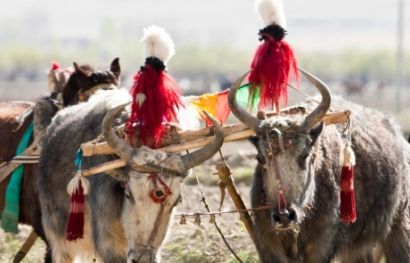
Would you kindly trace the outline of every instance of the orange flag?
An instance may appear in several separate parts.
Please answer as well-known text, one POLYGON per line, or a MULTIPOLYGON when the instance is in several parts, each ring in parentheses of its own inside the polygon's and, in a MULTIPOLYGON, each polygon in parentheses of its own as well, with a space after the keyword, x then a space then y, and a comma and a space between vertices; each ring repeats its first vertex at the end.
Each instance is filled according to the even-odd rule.
POLYGON ((229 89, 221 92, 215 93, 210 93, 204 94, 195 99, 191 102, 197 109, 203 119, 207 121, 208 124, 210 124, 209 119, 208 121, 204 115, 203 117, 202 111, 207 111, 210 115, 218 120, 222 125, 226 120, 230 114, 230 110, 228 102, 228 95, 229 89))

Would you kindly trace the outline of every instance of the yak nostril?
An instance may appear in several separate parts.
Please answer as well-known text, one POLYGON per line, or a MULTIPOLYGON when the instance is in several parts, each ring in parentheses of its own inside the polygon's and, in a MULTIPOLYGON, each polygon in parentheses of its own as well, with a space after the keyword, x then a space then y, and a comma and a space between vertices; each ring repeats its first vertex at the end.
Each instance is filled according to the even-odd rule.
POLYGON ((296 219, 296 214, 295 210, 291 209, 290 209, 288 217, 290 221, 295 221, 296 219))
POLYGON ((274 221, 279 222, 281 221, 281 216, 278 214, 273 214, 273 217, 274 221))

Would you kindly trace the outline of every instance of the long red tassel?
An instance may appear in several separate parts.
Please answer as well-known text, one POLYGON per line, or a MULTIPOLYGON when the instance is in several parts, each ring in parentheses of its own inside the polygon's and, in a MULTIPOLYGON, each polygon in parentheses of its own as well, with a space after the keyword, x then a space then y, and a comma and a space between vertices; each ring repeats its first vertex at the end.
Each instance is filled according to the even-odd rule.
POLYGON ((66 239, 69 241, 75 241, 78 239, 82 239, 84 235, 84 208, 85 208, 84 204, 85 202, 84 191, 81 180, 80 178, 76 187, 71 195, 70 208, 66 232, 66 239))
POLYGON ((297 61, 292 47, 285 40, 277 40, 273 37, 267 34, 263 34, 264 41, 257 49, 251 64, 251 71, 249 77, 249 81, 252 85, 250 90, 254 90, 259 87, 261 99, 259 108, 267 107, 273 109, 274 106, 277 111, 279 111, 279 104, 282 99, 285 105, 287 102, 287 85, 291 77, 294 77, 298 82, 299 78, 299 75, 297 67, 297 61))
POLYGON ((134 83, 131 92, 133 98, 131 115, 127 123, 127 129, 130 141, 134 141, 135 130, 138 130, 137 138, 144 144, 153 147, 160 145, 164 130, 163 122, 169 122, 176 118, 176 111, 182 104, 178 87, 174 79, 163 70, 159 71, 155 69, 152 65, 146 63, 144 67, 134 76, 134 83))
POLYGON ((345 159, 344 166, 342 167, 340 187, 340 217, 344 224, 348 224, 353 223, 357 220, 356 209, 355 199, 354 184, 354 161, 350 160, 355 157, 350 156, 346 156, 347 155, 354 154, 350 147, 346 146, 350 149, 345 149, 345 155, 345 159), (349 153, 346 152, 349 151, 349 153))

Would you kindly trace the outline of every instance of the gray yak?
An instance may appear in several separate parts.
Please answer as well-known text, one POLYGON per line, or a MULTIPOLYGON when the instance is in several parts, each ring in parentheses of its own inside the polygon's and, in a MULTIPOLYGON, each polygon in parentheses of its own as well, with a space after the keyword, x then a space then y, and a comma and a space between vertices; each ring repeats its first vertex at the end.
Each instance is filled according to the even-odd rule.
POLYGON ((337 98, 333 100, 329 90, 325 84, 315 77, 302 71, 309 81, 314 84, 321 94, 322 98, 320 103, 306 102, 304 106, 309 110, 309 114, 278 115, 267 119, 261 113, 258 119, 240 107, 236 102, 235 95, 245 75, 234 83, 229 95, 229 103, 232 111, 238 119, 256 132, 256 136, 251 139, 257 149, 258 164, 255 170, 254 181, 251 192, 251 206, 255 207, 270 205, 271 209, 256 212, 254 219, 257 250, 262 262, 303 262, 314 263, 329 262, 334 258, 338 258, 344 262, 363 262, 363 255, 377 246, 381 248, 388 262, 410 262, 410 226, 409 209, 410 187, 410 148, 397 125, 392 119, 377 111, 337 98), (343 150, 346 144, 345 125, 332 125, 324 126, 320 119, 329 111, 347 110, 351 110, 351 145, 356 157, 354 184, 357 218, 353 224, 345 224, 339 219, 341 170, 343 162, 343 150))
MULTIPOLYGON (((119 119, 114 120, 125 105, 119 105, 129 98, 128 92, 121 90, 102 91, 91 97, 89 101, 63 110, 58 114, 48 130, 43 146, 40 159, 38 183, 43 225, 48 240, 52 248, 53 261, 62 263, 71 262, 76 258, 95 258, 104 262, 157 262, 156 256, 165 237, 173 208, 180 199, 180 186, 189 169, 201 163, 215 154, 223 143, 223 135, 218 124, 213 120, 216 135, 214 141, 194 152, 183 156, 177 155, 169 155, 159 150, 153 150, 146 147, 134 148, 118 137, 113 130, 113 123, 124 121, 124 112, 119 119), (70 197, 67 192, 67 185, 76 172, 74 164, 75 154, 80 145, 97 137, 102 133, 107 142, 119 157, 127 163, 126 167, 88 177, 90 189, 85 201, 84 238, 73 242, 66 241, 66 228, 69 211, 70 197), (160 203, 155 202, 151 195, 155 189, 154 185, 161 185, 166 189, 164 201, 160 203), (116 104, 121 106, 112 106, 114 101, 121 101, 116 104), (116 99, 122 95, 124 100, 116 99)), ((86 169, 113 160, 114 156, 94 156, 84 158, 82 168, 86 169)))

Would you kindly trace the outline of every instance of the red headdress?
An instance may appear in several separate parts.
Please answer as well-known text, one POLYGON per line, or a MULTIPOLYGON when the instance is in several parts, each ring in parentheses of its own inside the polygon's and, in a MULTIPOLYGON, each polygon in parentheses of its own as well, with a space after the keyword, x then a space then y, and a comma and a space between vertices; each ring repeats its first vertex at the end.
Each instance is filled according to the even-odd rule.
POLYGON ((258 88, 259 88, 261 99, 259 108, 267 107, 271 108, 275 107, 276 111, 279 111, 279 103, 282 99, 286 105, 287 101, 287 84, 292 75, 297 81, 299 78, 297 67, 297 63, 293 49, 287 42, 283 40, 286 34, 285 25, 285 17, 281 0, 255 0, 255 6, 257 11, 266 25, 267 26, 259 31, 260 41, 264 41, 257 49, 251 64, 251 70, 248 78, 251 85, 251 91, 254 97, 258 88))
POLYGON ((168 33, 162 28, 156 26, 152 26, 145 29, 142 40, 145 44, 145 54, 146 58, 144 66, 141 67, 134 77, 134 83, 131 90, 133 100, 131 108, 132 111, 127 123, 127 130, 131 143, 136 137, 142 143, 149 146, 154 147, 158 146, 161 142, 162 136, 164 131, 163 122, 169 122, 176 118, 176 111, 182 104, 180 97, 180 92, 175 80, 165 71, 165 64, 174 53, 174 44, 168 33))

